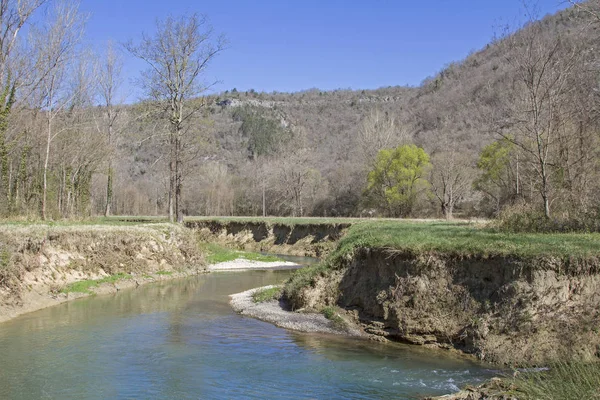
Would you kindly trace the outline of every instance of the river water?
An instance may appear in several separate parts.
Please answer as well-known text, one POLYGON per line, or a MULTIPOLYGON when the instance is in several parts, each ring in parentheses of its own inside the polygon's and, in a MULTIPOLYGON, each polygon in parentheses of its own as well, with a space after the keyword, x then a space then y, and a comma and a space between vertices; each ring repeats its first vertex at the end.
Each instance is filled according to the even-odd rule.
POLYGON ((228 303, 228 295, 255 287, 282 282, 292 271, 249 271, 245 272, 222 272, 144 286, 112 295, 85 298, 29 314, 0 325, 0 399, 233 399, 244 398, 267 399, 413 399, 421 396, 448 393, 467 383, 478 383, 492 373, 474 362, 455 358, 443 353, 397 344, 380 344, 368 341, 286 331, 270 324, 234 314, 228 303))

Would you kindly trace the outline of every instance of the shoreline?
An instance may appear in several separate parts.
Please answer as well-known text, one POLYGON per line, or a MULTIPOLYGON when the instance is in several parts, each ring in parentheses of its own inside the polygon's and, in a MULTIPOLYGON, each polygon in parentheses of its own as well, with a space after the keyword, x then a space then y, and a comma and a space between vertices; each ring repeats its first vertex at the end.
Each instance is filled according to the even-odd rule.
MULTIPOLYGON (((96 287, 90 288, 88 293, 84 292, 66 292, 53 293, 53 289, 57 285, 42 284, 34 285, 22 293, 18 299, 7 296, 5 304, 0 304, 0 324, 14 319, 20 316, 58 305, 70 301, 90 296, 115 294, 121 290, 131 289, 142 285, 185 278, 206 273, 226 271, 263 270, 296 269, 303 266, 289 261, 263 262, 241 259, 237 260, 219 263, 207 266, 202 269, 191 269, 183 271, 174 271, 170 273, 149 273, 119 280, 113 283, 102 283, 96 287)), ((63 284, 74 283, 70 281, 63 284)))
POLYGON ((274 270, 297 269, 303 267, 303 265, 287 261, 279 261, 269 262, 249 260, 242 258, 237 258, 239 259, 209 265, 206 267, 208 272, 219 271, 234 271, 257 270, 274 270))
POLYGON ((141 276, 122 279, 112 283, 103 283, 95 287, 89 289, 89 292, 68 292, 52 293, 52 288, 48 285, 42 285, 30 289, 21 295, 19 301, 20 304, 4 304, 0 305, 0 324, 10 321, 23 315, 35 312, 44 309, 82 298, 99 295, 106 295, 115 294, 122 290, 133 289, 143 285, 159 282, 168 281, 199 275, 207 272, 201 269, 189 269, 191 270, 175 272, 168 274, 161 273, 147 274, 141 276))
POLYGON ((252 295, 257 291, 272 288, 277 286, 271 285, 252 289, 239 293, 230 295, 230 304, 236 313, 241 315, 250 317, 273 324, 278 327, 306 333, 322 333, 349 336, 355 337, 368 338, 368 335, 364 333, 357 327, 344 318, 342 325, 326 318, 322 313, 306 312, 307 313, 289 311, 281 300, 273 300, 257 303, 254 302, 252 295))

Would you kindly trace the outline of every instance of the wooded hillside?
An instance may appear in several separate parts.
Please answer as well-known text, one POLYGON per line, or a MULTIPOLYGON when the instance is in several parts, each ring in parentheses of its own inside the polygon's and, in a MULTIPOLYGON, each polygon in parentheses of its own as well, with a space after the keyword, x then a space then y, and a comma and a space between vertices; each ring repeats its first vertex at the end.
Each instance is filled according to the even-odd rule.
MULTIPOLYGON (((47 21, 12 49, 0 44, 3 89, 0 118, 0 212, 6 216, 47 214, 53 218, 109 213, 133 215, 167 214, 178 186, 181 192, 181 213, 186 215, 403 216, 492 216, 509 209, 572 218, 597 214, 600 191, 598 96, 600 68, 596 47, 599 38, 598 1, 586 2, 535 22, 531 21, 515 32, 498 38, 460 62, 450 64, 417 87, 393 87, 370 90, 307 91, 295 93, 226 92, 208 96, 210 85, 200 85, 180 105, 191 112, 181 119, 177 134, 172 133, 176 114, 157 88, 147 83, 148 101, 126 106, 106 94, 120 85, 118 51, 99 57, 90 65, 78 42, 84 27, 72 2, 52 3, 41 0, 29 0, 32 13, 49 8, 47 21), (412 144, 424 150, 418 170, 403 158, 412 144), (387 162, 380 151, 401 148, 387 162), (35 46, 37 40, 45 40, 57 46, 35 46)), ((223 44, 202 19, 196 28, 216 50, 223 44)), ((187 22, 184 18, 159 24, 158 35, 187 22)), ((0 17, 0 33, 14 34, 16 28, 5 16, 0 17)), ((13 0, 0 0, 0 4, 22 20, 13 0)))

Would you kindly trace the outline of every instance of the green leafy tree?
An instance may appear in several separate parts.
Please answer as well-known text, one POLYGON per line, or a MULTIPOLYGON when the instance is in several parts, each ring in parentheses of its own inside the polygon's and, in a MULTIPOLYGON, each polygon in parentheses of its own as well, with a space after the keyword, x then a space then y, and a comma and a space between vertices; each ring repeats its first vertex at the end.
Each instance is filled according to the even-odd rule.
POLYGON ((480 171, 480 175, 474 184, 476 189, 482 192, 494 203, 495 211, 498 212, 504 204, 511 202, 519 195, 520 187, 518 169, 517 149, 511 141, 503 138, 488 145, 482 151, 477 162, 477 166, 480 171))
POLYGON ((430 185, 424 177, 430 168, 429 156, 423 149, 411 144, 400 146, 394 149, 382 149, 377 155, 374 169, 369 173, 367 190, 376 200, 379 206, 383 205, 387 208, 389 215, 405 217, 411 214, 416 204, 419 194, 430 185))

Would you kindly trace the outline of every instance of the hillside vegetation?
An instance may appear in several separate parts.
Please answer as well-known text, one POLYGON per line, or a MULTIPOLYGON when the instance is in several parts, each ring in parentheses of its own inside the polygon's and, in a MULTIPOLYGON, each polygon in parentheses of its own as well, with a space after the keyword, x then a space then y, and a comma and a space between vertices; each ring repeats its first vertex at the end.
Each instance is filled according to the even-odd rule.
MULTIPOLYGON (((101 76, 89 77, 85 66, 63 61, 61 96, 51 99, 48 92, 32 96, 19 81, 6 80, 0 139, 0 214, 7 216, 21 215, 57 218, 100 214, 165 215, 175 207, 178 215, 249 215, 349 217, 501 216, 513 230, 526 229, 510 219, 512 214, 526 215, 532 226, 543 220, 549 230, 597 229, 599 191, 598 138, 598 54, 595 50, 600 23, 595 16, 596 2, 586 2, 539 20, 531 20, 513 33, 500 36, 462 61, 451 63, 417 87, 391 87, 374 90, 308 90, 297 93, 270 93, 229 91, 209 96, 202 86, 187 94, 182 104, 195 112, 178 116, 158 89, 163 82, 146 81, 147 101, 125 106, 105 96, 108 82, 119 83, 117 55, 109 52, 101 76), (47 112, 48 101, 56 103, 55 112, 47 112)), ((168 19, 157 26, 157 40, 183 26, 204 29, 204 20, 168 19)), ((145 55, 142 44, 127 46, 132 55, 145 55)), ((211 48, 217 53, 224 49, 216 37, 211 48)), ((52 20, 60 25, 60 14, 52 20)), ((45 71, 36 71, 42 80, 45 71)))

